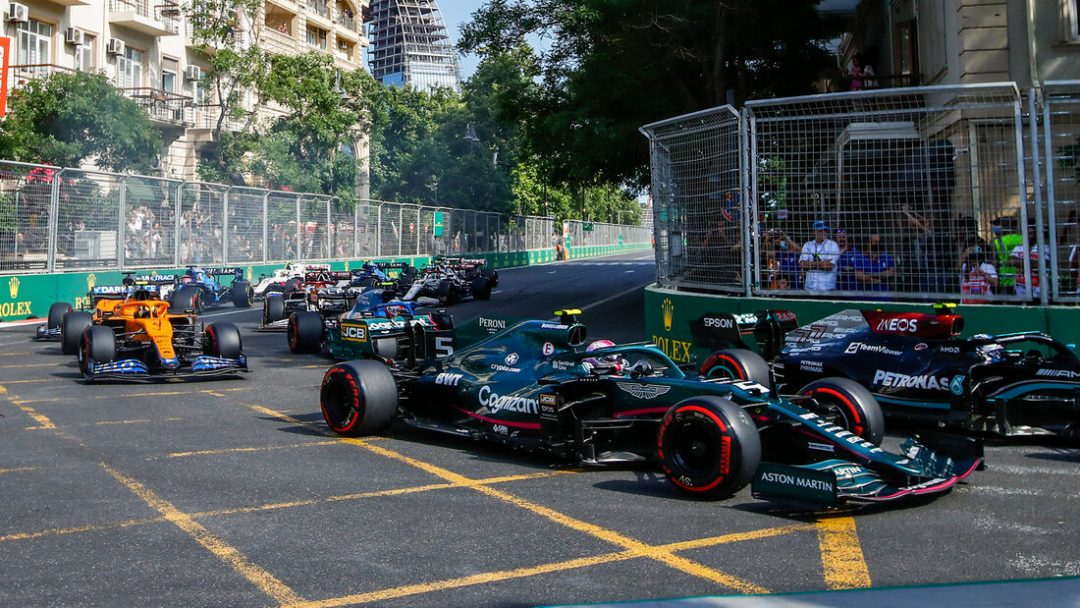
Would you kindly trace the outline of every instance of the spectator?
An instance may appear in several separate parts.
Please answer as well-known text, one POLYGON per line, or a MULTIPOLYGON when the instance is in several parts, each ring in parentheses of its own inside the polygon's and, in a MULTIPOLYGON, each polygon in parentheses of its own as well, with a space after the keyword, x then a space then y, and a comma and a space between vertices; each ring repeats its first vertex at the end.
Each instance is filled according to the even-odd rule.
POLYGON ((799 264, 799 254, 796 250, 796 246, 783 231, 774 231, 772 235, 772 252, 770 283, 770 289, 802 289, 802 271, 799 264))
POLYGON ((837 289, 844 291, 849 291, 858 289, 856 282, 854 263, 855 258, 860 255, 860 253, 853 242, 849 241, 847 231, 842 228, 836 229, 836 242, 839 248, 840 252, 837 262, 837 289))
POLYGON ((805 287, 808 291, 817 292, 831 291, 835 289, 837 277, 836 262, 839 255, 839 248, 836 242, 828 238, 829 227, 824 220, 818 220, 813 223, 814 238, 803 245, 799 261, 799 267, 806 271, 805 287))
POLYGON ((866 242, 865 251, 857 255, 853 261, 856 288, 861 291, 878 292, 887 292, 893 290, 893 278, 896 273, 896 264, 893 256, 884 250, 881 234, 870 234, 866 242))
MULTIPOLYGON (((1014 293, 1018 296, 1030 299, 1039 299, 1041 289, 1039 271, 1039 248, 1036 242, 1036 231, 1033 226, 1028 228, 1027 247, 1022 243, 1014 248, 1010 254, 1008 265, 1013 271, 1015 276, 1014 293), (1027 288, 1026 274, 1024 268, 1024 257, 1030 261, 1031 289, 1027 288)), ((1048 269, 1050 264, 1047 252, 1043 250, 1042 254, 1048 269)))
POLYGON ((965 250, 961 255, 960 261, 962 304, 979 304, 990 303, 989 297, 996 291, 999 283, 998 272, 986 247, 982 244, 975 244, 965 250))
POLYGON ((993 250, 997 259, 997 265, 1000 270, 999 283, 1001 289, 1006 291, 1014 288, 1016 276, 1015 268, 1009 264, 1009 260, 1015 248, 1023 245, 1023 236, 1016 228, 1015 218, 1009 217, 994 218, 991 225, 993 250))

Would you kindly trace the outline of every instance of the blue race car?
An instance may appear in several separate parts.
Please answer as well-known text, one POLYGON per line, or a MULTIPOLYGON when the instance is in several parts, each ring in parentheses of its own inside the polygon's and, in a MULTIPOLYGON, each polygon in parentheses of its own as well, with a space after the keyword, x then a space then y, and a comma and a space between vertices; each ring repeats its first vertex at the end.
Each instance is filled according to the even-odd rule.
POLYGON ((225 301, 231 301, 237 308, 249 308, 252 304, 254 294, 250 281, 243 278, 244 274, 242 268, 205 268, 194 266, 188 266, 186 273, 174 276, 175 284, 172 290, 163 290, 162 294, 166 296, 171 306, 177 309, 193 309, 198 313, 225 301), (234 277, 229 284, 222 283, 218 277, 234 277))

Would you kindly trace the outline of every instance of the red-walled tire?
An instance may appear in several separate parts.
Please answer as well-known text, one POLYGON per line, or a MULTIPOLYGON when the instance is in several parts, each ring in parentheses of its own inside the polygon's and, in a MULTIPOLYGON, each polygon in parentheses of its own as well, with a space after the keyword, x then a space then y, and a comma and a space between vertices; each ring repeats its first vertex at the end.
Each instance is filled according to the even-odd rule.
POLYGON ((755 382, 771 390, 772 386, 769 364, 758 353, 745 349, 731 349, 716 352, 709 356, 700 369, 700 374, 707 378, 728 378, 739 380, 755 382))
POLYGON ((210 323, 205 329, 204 348, 204 354, 231 359, 239 358, 242 353, 242 343, 240 331, 234 324, 226 322, 210 323))
POLYGON ((295 353, 316 354, 321 349, 324 335, 324 324, 323 317, 318 313, 310 311, 298 311, 290 314, 287 328, 289 349, 295 353))
POLYGON ((51 305, 48 313, 47 326, 48 329, 53 329, 61 327, 64 315, 65 315, 73 310, 72 305, 66 302, 56 302, 51 305))
POLYGON ((719 498, 729 496, 747 485, 759 465, 761 457, 761 443, 757 428, 743 409, 730 400, 709 396, 688 398, 672 407, 663 418, 658 434, 658 456, 664 473, 672 484, 682 493, 700 498, 719 498))
POLYGON ((78 355, 83 332, 92 325, 93 319, 91 314, 83 311, 72 311, 63 316, 61 322, 61 352, 66 355, 78 355))
POLYGON ((355 437, 376 434, 389 426, 398 408, 398 396, 396 384, 392 374, 384 364, 375 361, 355 360, 334 365, 324 375, 320 392, 320 404, 324 419, 332 431, 340 435, 355 437))
POLYGON ((90 360, 98 364, 112 362, 116 356, 116 334, 111 328, 99 325, 93 325, 86 328, 82 334, 78 359, 80 370, 84 377, 88 376, 90 360))
POLYGON ((801 389, 798 394, 815 398, 813 402, 801 401, 800 405, 814 412, 820 416, 876 445, 880 445, 884 435, 885 423, 881 407, 872 393, 860 384, 845 378, 826 378, 812 382, 801 389))

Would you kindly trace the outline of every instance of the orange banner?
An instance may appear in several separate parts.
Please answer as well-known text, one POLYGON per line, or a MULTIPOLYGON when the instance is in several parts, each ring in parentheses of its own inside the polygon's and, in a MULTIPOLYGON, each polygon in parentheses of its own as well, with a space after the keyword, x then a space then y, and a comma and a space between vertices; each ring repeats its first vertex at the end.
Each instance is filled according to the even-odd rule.
POLYGON ((9 58, 11 46, 11 38, 7 37, 0 37, 0 119, 6 115, 7 105, 7 97, 9 73, 9 58))

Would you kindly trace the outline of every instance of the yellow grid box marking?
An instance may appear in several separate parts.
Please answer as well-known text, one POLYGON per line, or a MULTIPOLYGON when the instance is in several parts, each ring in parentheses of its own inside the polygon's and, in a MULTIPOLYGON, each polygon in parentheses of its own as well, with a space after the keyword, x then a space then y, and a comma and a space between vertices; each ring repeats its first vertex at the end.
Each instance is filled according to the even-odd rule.
POLYGON ((820 552, 827 586, 831 589, 849 589, 871 587, 871 580, 856 529, 856 523, 854 517, 846 516, 820 519, 817 523, 820 552))

